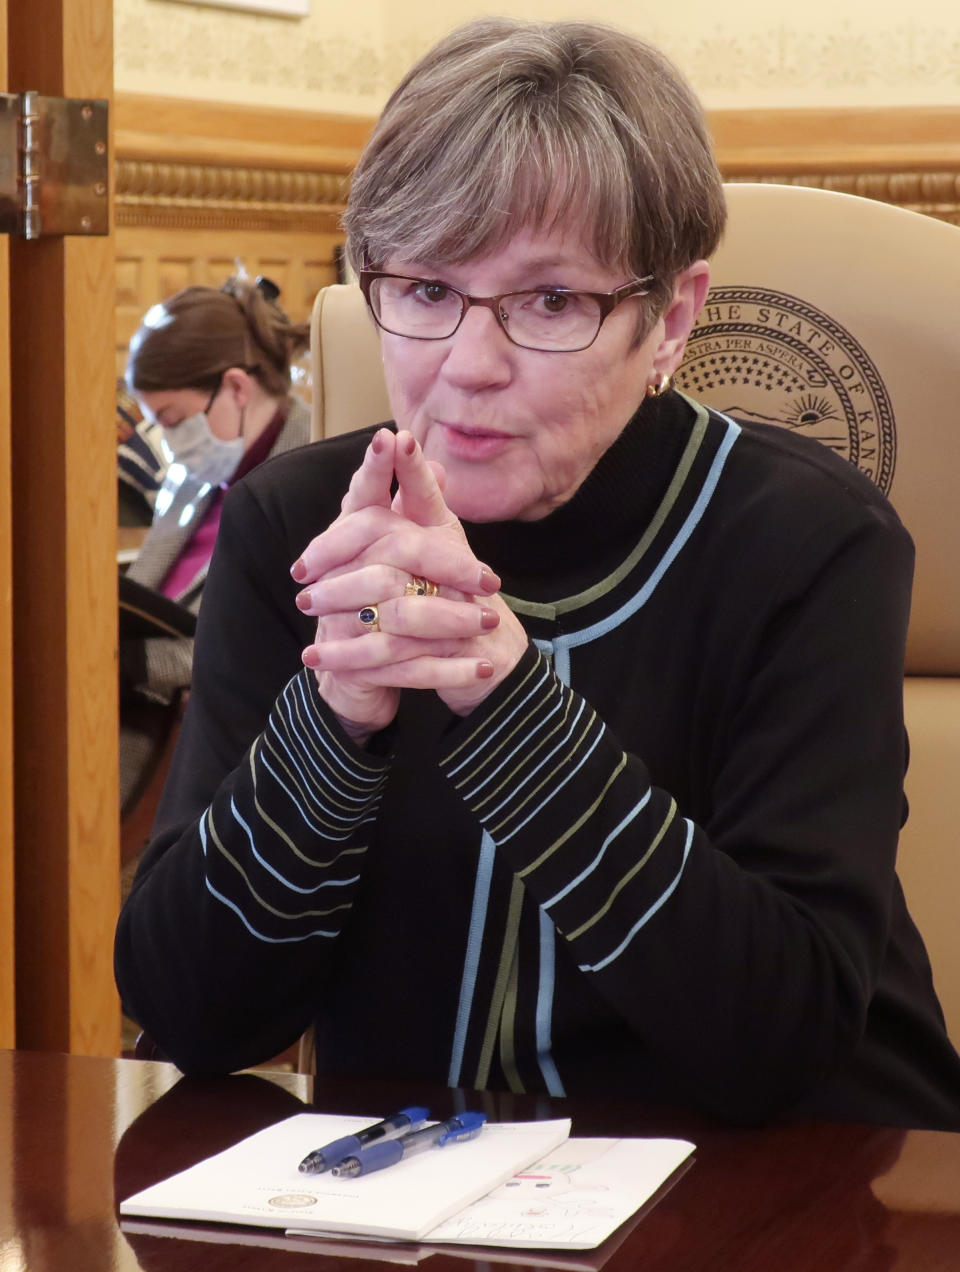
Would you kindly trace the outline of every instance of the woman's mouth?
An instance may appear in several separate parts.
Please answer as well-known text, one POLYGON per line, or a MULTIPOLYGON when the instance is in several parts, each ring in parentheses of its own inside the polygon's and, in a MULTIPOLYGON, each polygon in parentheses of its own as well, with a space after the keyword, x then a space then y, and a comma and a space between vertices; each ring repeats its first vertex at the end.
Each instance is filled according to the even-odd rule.
POLYGON ((511 436, 500 431, 469 425, 440 422, 445 449, 453 457, 466 460, 486 460, 494 457, 506 449, 512 440, 511 436))

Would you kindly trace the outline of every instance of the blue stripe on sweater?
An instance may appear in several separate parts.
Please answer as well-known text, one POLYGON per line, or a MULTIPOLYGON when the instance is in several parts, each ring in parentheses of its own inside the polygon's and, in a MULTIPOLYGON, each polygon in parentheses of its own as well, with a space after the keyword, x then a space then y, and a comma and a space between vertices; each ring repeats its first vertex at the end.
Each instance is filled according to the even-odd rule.
POLYGON ((595 869, 602 859, 609 845, 638 814, 644 808, 651 798, 651 791, 648 787, 647 792, 610 833, 604 841, 599 852, 592 862, 563 888, 544 904, 544 908, 548 909, 562 899, 589 875, 595 869))
POLYGON ((559 669, 560 656, 569 659, 568 649, 588 643, 611 632, 629 618, 647 602, 668 569, 687 542, 701 519, 713 495, 730 452, 741 432, 740 426, 726 416, 720 416, 726 421, 727 431, 715 456, 698 497, 680 529, 642 588, 619 609, 606 618, 580 631, 556 637, 552 644, 555 650, 555 667, 559 677, 569 684, 569 670, 566 677, 562 676, 559 669))
MULTIPOLYGON (((551 762, 559 751, 570 742, 580 718, 588 705, 582 700, 572 720, 567 724, 565 733, 548 753, 531 769, 525 772, 523 777, 515 786, 510 789, 500 803, 485 813, 487 820, 492 818, 511 802, 516 803, 522 789, 535 779, 542 769, 551 762)), ((474 800, 479 787, 467 794, 466 798, 470 801, 474 800)), ((574 750, 581 744, 582 738, 578 735, 574 750)))
POLYGON ((313 894, 326 887, 337 887, 358 882, 359 874, 345 879, 326 880, 312 887, 300 886, 287 879, 277 868, 270 864, 257 848, 251 828, 240 813, 232 796, 230 806, 234 818, 246 834, 252 856, 263 868, 279 882, 292 891, 304 895, 313 894))
POLYGON ((556 932, 553 924, 542 906, 539 911, 540 953, 540 968, 536 1015, 536 1042, 538 1061, 548 1092, 552 1096, 562 1096, 566 1094, 551 1052, 552 1040, 552 1016, 555 987, 555 950, 556 932))
MULTIPOLYGON (((525 707, 527 703, 538 691, 539 686, 550 676, 549 668, 545 666, 542 671, 536 684, 532 687, 524 698, 505 718, 496 728, 491 731, 485 745, 489 744, 510 722, 525 707)), ((449 776, 453 776, 475 758, 469 754, 459 764, 449 769, 449 776)))
POLYGON ((506 843, 540 813, 543 809, 581 769, 599 744, 604 732, 602 728, 584 756, 532 811, 510 832, 499 837, 498 843, 506 843))
POLYGON ((678 885, 687 861, 692 843, 694 830, 693 825, 689 820, 683 819, 687 827, 687 834, 680 868, 675 877, 657 900, 647 910, 630 930, 617 948, 594 965, 580 965, 580 970, 586 972, 595 972, 604 969, 618 957, 642 928, 658 911, 673 893, 678 885))
MULTIPOLYGON (((266 943, 277 944, 299 942, 314 936, 332 938, 338 935, 338 931, 315 929, 298 935, 285 937, 270 937, 254 928, 238 905, 216 889, 210 881, 208 874, 205 870, 205 886, 212 896, 236 914, 253 937, 266 943)), ((207 856, 207 841, 204 823, 207 814, 205 813, 199 824, 202 849, 205 857, 207 856)))
POLYGON ((455 1087, 459 1085, 467 1032, 472 1008, 478 964, 484 936, 495 853, 495 843, 486 830, 482 836, 464 964, 454 1034, 453 1046, 448 1074, 448 1086, 455 1087))

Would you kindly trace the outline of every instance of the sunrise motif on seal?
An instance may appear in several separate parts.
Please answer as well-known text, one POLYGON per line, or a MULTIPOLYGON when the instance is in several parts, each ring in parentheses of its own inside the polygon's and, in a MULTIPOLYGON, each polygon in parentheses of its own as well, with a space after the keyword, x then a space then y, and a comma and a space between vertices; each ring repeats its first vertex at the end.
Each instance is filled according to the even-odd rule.
POLYGON ((896 460, 896 430, 891 402, 875 364, 859 341, 835 320, 803 300, 781 292, 734 286, 714 287, 689 339, 684 361, 674 380, 679 389, 738 419, 761 421, 800 431, 837 451, 868 475, 885 492, 890 491, 896 460))

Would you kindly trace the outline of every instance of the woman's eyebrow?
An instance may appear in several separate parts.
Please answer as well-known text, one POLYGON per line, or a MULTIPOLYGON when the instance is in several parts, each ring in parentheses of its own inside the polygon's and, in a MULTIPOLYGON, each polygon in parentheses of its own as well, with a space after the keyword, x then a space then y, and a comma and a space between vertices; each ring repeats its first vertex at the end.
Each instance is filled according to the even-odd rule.
POLYGON ((531 259, 518 264, 516 270, 511 270, 511 275, 516 279, 515 286, 534 285, 540 287, 554 284, 570 290, 581 290, 594 291, 606 289, 606 284, 601 284, 597 278, 589 276, 582 261, 559 255, 550 255, 531 259))
MULTIPOLYGON (((579 268, 576 262, 561 257, 551 256, 520 263, 507 274, 512 281, 497 289, 504 292, 539 288, 553 284, 563 287, 567 290, 598 290, 597 282, 569 281, 554 276, 571 273, 579 268)), ((399 265, 394 272, 407 276, 442 281, 456 287, 460 285, 451 279, 451 273, 457 270, 457 264, 439 264, 431 262, 399 265)))

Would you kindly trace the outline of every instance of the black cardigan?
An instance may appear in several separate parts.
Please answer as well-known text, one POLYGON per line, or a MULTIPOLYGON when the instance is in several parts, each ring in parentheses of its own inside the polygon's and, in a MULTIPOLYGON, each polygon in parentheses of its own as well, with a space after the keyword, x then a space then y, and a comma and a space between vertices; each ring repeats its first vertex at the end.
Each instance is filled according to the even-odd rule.
POLYGON ((894 872, 905 760, 901 691, 913 548, 894 512, 868 479, 826 449, 782 429, 733 423, 674 393, 643 405, 570 502, 539 522, 466 526, 474 551, 496 570, 532 641, 520 665, 474 713, 460 721, 432 693, 404 691, 396 722, 361 751, 340 731, 298 658, 314 627, 296 608, 289 564, 333 517, 370 432, 333 439, 263 465, 227 497, 199 627, 193 693, 153 839, 119 923, 115 957, 125 1007, 185 1071, 228 1071, 268 1058, 316 1023, 319 1070, 563 1093, 609 1091, 743 1121, 807 1115, 960 1129, 960 1061, 946 1038, 926 956, 894 872))

